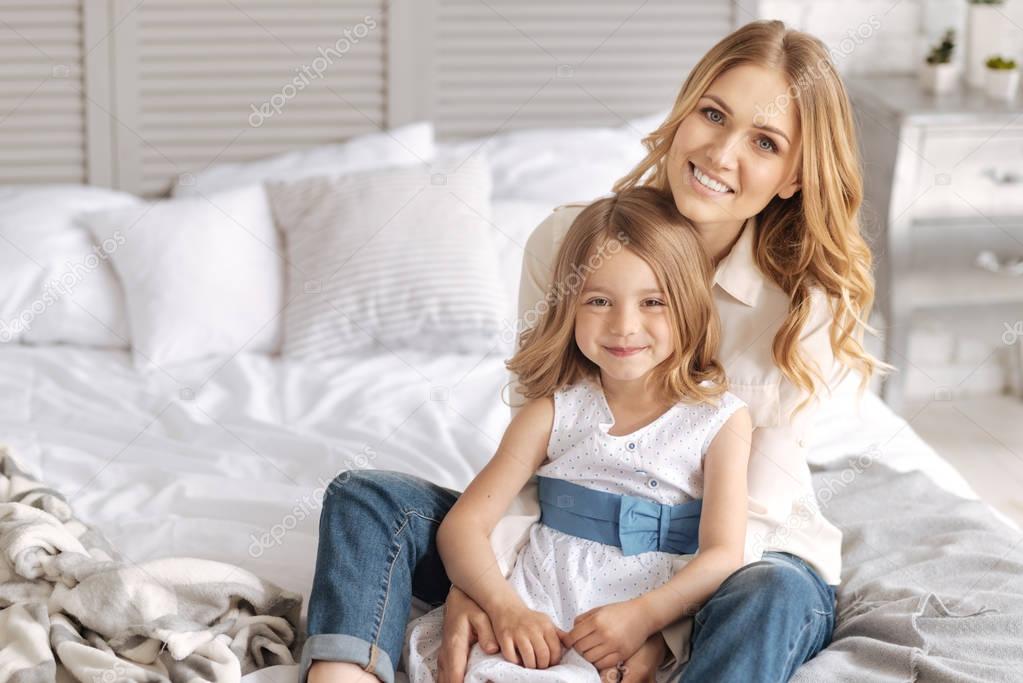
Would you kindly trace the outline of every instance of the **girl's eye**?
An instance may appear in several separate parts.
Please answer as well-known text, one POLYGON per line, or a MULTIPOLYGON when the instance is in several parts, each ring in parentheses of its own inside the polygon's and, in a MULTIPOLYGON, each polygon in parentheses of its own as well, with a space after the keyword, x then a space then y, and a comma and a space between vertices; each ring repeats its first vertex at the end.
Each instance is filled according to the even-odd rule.
MULTIPOLYGON (((724 115, 718 110, 712 107, 706 107, 701 110, 705 117, 713 123, 720 123, 724 121, 724 115), (715 116, 721 119, 712 118, 715 116)), ((778 151, 778 147, 770 137, 762 136, 758 141, 757 145, 762 151, 774 153, 778 151), (768 143, 766 147, 760 144, 764 142, 768 143)))
POLYGON ((595 297, 586 303, 600 306, 604 305, 608 300, 605 298, 599 297, 595 297), (599 303, 603 301, 605 303, 599 303))
POLYGON ((653 306, 662 306, 666 305, 664 302, 658 299, 649 299, 644 302, 653 306))

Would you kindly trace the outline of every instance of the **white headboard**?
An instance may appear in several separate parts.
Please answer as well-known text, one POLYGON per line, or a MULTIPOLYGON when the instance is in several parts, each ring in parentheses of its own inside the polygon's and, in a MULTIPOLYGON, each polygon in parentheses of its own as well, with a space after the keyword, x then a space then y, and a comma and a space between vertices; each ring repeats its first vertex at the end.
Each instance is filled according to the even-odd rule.
POLYGON ((666 108, 695 61, 719 38, 750 18, 730 2, 707 3, 694 0, 347 0, 39 0, 0 0, 0 183, 83 182, 149 195, 164 194, 176 177, 214 163, 245 160, 332 141, 417 120, 432 119, 442 139, 482 135, 524 127, 605 125, 666 108))

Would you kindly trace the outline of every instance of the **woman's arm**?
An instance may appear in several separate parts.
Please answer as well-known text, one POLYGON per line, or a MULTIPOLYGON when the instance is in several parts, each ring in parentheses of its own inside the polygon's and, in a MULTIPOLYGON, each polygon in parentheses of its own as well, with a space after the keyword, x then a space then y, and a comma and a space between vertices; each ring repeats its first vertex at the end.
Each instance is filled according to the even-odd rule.
POLYGON ((750 412, 744 407, 736 411, 723 425, 709 446, 704 461, 704 493, 699 530, 699 549, 693 559, 665 584, 638 598, 650 621, 649 633, 654 633, 685 616, 695 614, 716 591, 724 580, 743 565, 747 515, 747 476, 752 430, 750 412))
POLYGON ((437 546, 451 582, 468 595, 489 614, 506 606, 522 603, 501 572, 489 538, 496 524, 520 490, 544 461, 554 418, 554 401, 549 397, 530 401, 513 418, 494 456, 461 495, 445 517, 437 533, 437 546))
MULTIPOLYGON (((519 286, 517 319, 514 323, 517 349, 521 332, 536 323, 551 282, 552 271, 558 248, 575 216, 584 208, 583 204, 558 207, 533 230, 525 245, 519 286)), ((497 524, 489 537, 503 575, 509 575, 516 556, 528 537, 529 528, 539 519, 540 511, 536 483, 530 482, 522 488, 503 517, 497 524)), ((527 400, 519 392, 519 379, 516 373, 509 373, 509 401, 513 420, 527 400)))
MULTIPOLYGON (((558 250, 573 221, 585 207, 587 203, 574 203, 556 207, 533 231, 528 238, 524 248, 517 303, 517 317, 515 322, 516 348, 521 333, 536 323, 542 311, 546 309, 544 302, 551 284, 552 275, 558 250)), ((524 400, 516 390, 519 385, 517 375, 511 372, 511 416, 515 416, 524 400)))
MULTIPOLYGON (((788 550, 813 563, 840 566, 841 532, 828 524, 818 511, 816 497, 805 486, 810 439, 818 413, 852 371, 833 354, 830 338, 834 322, 830 304, 818 288, 811 291, 811 311, 799 341, 800 351, 805 360, 819 371, 814 393, 810 394, 782 375, 778 392, 778 420, 776 424, 759 426, 754 430, 748 480, 751 516, 748 532, 748 554, 758 557, 768 550, 788 550), (802 523, 812 514, 827 526, 802 523), (787 517, 779 521, 779 512, 787 517)), ((823 576, 827 582, 837 581, 837 576, 823 576)))

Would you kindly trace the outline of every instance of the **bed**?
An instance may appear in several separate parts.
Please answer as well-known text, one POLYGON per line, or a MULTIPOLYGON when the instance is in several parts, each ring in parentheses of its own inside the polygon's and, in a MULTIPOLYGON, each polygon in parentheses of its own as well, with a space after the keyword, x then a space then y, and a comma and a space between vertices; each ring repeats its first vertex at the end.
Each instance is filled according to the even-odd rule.
MULTIPOLYGON (((4 349, 0 356, 3 405, 2 435, 43 478, 68 496, 75 508, 136 562, 167 556, 194 556, 236 564, 308 598, 317 543, 317 492, 340 470, 362 466, 397 470, 427 477, 446 487, 463 488, 492 452, 508 419, 508 410, 493 398, 505 377, 500 355, 480 360, 471 356, 421 357, 413 371, 400 359, 374 353, 321 364, 292 363, 245 352, 225 363, 218 358, 176 369, 175 378, 196 389, 183 395, 180 385, 166 376, 142 377, 134 370, 127 352, 25 347, 4 349), (435 387, 449 381, 452 389, 439 401, 435 387), (368 462, 358 459, 368 445, 373 450, 368 462), (259 539, 276 527, 271 543, 259 539)), ((968 498, 977 498, 966 482, 873 394, 866 395, 858 418, 851 420, 834 404, 818 429, 813 458, 822 463, 850 454, 880 449, 879 461, 901 472, 919 471, 943 490, 968 498)), ((245 676, 244 681, 292 681, 294 668, 276 667, 245 676)))
MULTIPOLYGON (((12 343, 0 347, 0 442, 10 445, 33 475, 63 493, 77 512, 134 562, 172 556, 204 558, 237 565, 307 599, 313 575, 320 497, 333 476, 346 469, 376 468, 412 473, 453 489, 463 489, 495 449, 510 415, 500 398, 511 341, 505 335, 484 352, 370 348, 321 359, 246 349, 141 369, 133 349, 70 344, 12 343)), ((872 528, 870 518, 856 518, 848 504, 852 496, 869 496, 868 488, 908 476, 902 512, 883 509, 896 497, 886 492, 873 524, 885 526, 881 513, 908 520, 932 500, 972 501, 970 508, 940 523, 968 520, 1011 540, 1022 537, 1017 526, 981 501, 963 478, 872 392, 858 400, 852 383, 844 385, 818 418, 811 451, 816 483, 828 485, 827 475, 847 471, 851 459, 867 457, 881 465, 835 492, 836 523, 855 533, 857 565, 846 566, 851 590, 839 589, 839 624, 831 658, 819 657, 821 669, 806 672, 801 680, 903 680, 879 659, 858 659, 858 654, 899 636, 879 628, 842 637, 843 622, 899 601, 882 597, 878 576, 864 570, 870 558, 858 524, 872 528)), ((487 221, 498 249, 503 311, 512 310, 519 259, 513 249, 555 204, 592 195, 638 154, 638 133, 658 118, 652 117, 613 131, 586 131, 571 150, 564 131, 521 132, 487 143, 493 178, 493 209, 487 221), (555 170, 581 167, 596 141, 619 141, 618 155, 588 165, 587 175, 555 170), (551 148, 556 139, 561 153, 540 168, 530 145, 551 148)), ((917 644, 901 652, 914 661, 908 672, 945 671, 948 680, 1008 680, 1013 666, 1023 667, 1023 655, 997 651, 979 665, 973 652, 939 653, 946 668, 925 669, 929 647, 917 644)), ((1017 580, 999 588, 1001 613, 1009 625, 1021 623, 1023 587, 1017 580)), ((250 673, 242 679, 251 683, 294 680, 296 666, 276 666, 250 673)), ((1001 571, 1023 568, 1018 545, 1006 546, 1001 571)), ((451 145, 446 152, 464 156, 479 144, 451 145)), ((873 549, 896 556, 912 543, 878 548, 873 549)), ((913 598, 934 594, 928 585, 917 585, 913 598)), ((954 542, 943 552, 935 545, 936 555, 956 554, 954 542)), ((962 574, 965 592, 976 579, 962 574)), ((976 577, 986 576, 989 567, 977 566, 976 577)), ((956 643, 956 634, 946 634, 943 644, 956 643)))

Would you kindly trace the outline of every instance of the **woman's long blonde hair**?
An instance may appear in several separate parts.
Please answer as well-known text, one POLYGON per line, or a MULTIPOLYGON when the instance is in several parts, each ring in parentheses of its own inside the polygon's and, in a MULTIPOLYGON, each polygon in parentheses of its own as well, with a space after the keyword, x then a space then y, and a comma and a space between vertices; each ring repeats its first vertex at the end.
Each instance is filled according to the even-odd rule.
POLYGON ((866 323, 874 298, 871 251, 860 232, 859 211, 863 196, 861 167, 850 104, 844 86, 822 42, 803 32, 787 29, 781 21, 757 21, 744 25, 711 48, 687 77, 665 122, 642 140, 649 153, 633 170, 614 185, 615 192, 642 185, 668 190, 666 159, 677 129, 715 79, 734 67, 748 64, 780 70, 791 84, 785 96, 796 105, 801 124, 801 190, 787 200, 775 196, 757 216, 754 249, 756 263, 791 297, 790 311, 773 340, 773 358, 784 375, 798 387, 813 394, 816 378, 824 380, 818 367, 807 362, 799 353, 799 339, 811 311, 811 289, 818 286, 829 300, 834 320, 830 331, 832 351, 845 368, 860 372, 862 391, 873 373, 892 369, 866 352, 863 346, 863 330, 875 331, 866 323))
POLYGON ((674 344, 673 353, 653 369, 648 386, 663 400, 688 402, 713 401, 727 388, 724 372, 716 357, 720 340, 720 326, 711 291, 712 269, 695 228, 678 213, 670 193, 650 187, 636 187, 596 201, 582 210, 573 222, 557 254, 552 283, 538 306, 539 320, 520 335, 518 352, 505 363, 508 369, 517 374, 522 396, 532 399, 551 395, 558 389, 584 378, 599 379, 599 367, 584 355, 575 342, 575 318, 588 274, 598 269, 604 261, 626 248, 649 264, 666 296, 674 344))

